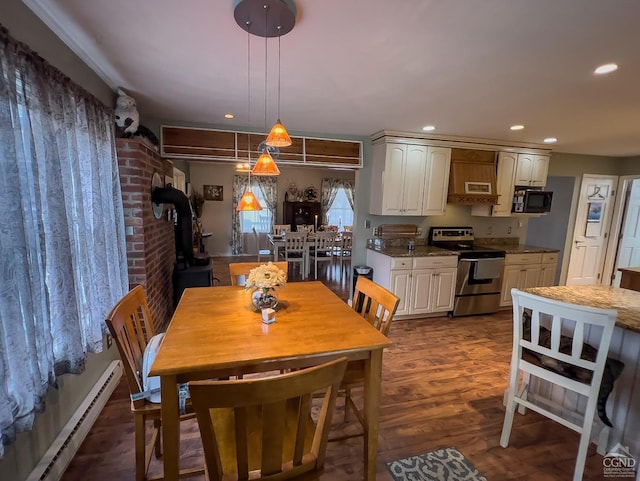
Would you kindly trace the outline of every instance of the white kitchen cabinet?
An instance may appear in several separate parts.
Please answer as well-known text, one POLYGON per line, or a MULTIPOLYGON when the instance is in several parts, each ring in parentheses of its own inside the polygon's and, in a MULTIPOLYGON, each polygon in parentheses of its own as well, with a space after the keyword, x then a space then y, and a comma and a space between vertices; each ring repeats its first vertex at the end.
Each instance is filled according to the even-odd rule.
POLYGON ((505 264, 503 276, 500 307, 507 307, 512 305, 511 290, 513 288, 523 289, 533 287, 547 286, 554 285, 558 258, 558 253, 527 253, 523 254, 507 254, 505 257, 505 264))
POLYGON ((373 162, 370 204, 370 213, 381 215, 399 215, 408 216, 431 215, 442 215, 445 211, 450 167, 451 149, 440 147, 429 147, 425 145, 390 142, 384 142, 373 145, 373 162))
POLYGON ((515 186, 545 187, 546 183, 549 161, 549 156, 544 155, 526 154, 518 154, 518 158, 515 176, 515 186))
POLYGON ((538 285, 540 287, 552 286, 556 284, 555 282, 557 269, 558 257, 558 253, 542 253, 542 259, 540 275, 538 285))
POLYGON ((497 183, 496 188, 498 196, 498 204, 491 206, 473 206, 471 212, 474 216, 508 217, 514 215, 511 211, 515 186, 542 187, 546 184, 549 156, 508 152, 499 152, 497 166, 497 183))
POLYGON ((427 150, 427 159, 425 173, 425 182, 422 206, 422 215, 444 215, 447 201, 447 193, 449 181, 451 158, 451 148, 435 147, 429 146, 427 150))
MULTIPOLYGON (((387 288, 400 298, 396 313, 397 316, 409 314, 410 310, 410 307, 412 288, 411 284, 412 280, 412 270, 395 270, 390 272, 390 284, 387 288)), ((374 276, 377 274, 374 268, 374 276)))
POLYGON ((400 300, 396 313, 396 317, 418 317, 452 310, 454 299, 457 269, 457 256, 398 257, 390 257, 375 251, 367 250, 367 262, 374 270, 374 281, 393 292, 400 300))

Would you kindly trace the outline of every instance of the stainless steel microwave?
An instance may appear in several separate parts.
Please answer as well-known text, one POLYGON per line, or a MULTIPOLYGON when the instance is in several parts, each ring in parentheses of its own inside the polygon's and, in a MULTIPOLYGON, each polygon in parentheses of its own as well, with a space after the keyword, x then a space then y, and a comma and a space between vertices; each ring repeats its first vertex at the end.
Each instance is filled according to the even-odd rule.
POLYGON ((516 188, 514 195, 512 212, 517 213, 545 213, 550 211, 553 197, 553 192, 536 189, 520 189, 516 188))

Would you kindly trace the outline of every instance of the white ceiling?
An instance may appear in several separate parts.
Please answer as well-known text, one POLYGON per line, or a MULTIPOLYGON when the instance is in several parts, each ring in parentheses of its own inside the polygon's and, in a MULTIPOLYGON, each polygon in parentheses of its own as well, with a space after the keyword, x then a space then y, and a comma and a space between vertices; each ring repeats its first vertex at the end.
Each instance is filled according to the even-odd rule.
MULTIPOLYGON (((548 135, 559 138, 554 151, 614 156, 640 156, 640 1, 628 0, 295 0, 297 13, 295 29, 281 38, 281 119, 291 132, 367 136, 382 129, 420 132, 423 125, 434 124, 438 134, 541 143, 548 135), (619 70, 607 76, 593 76, 594 67, 607 62, 619 63, 619 70), (527 126, 522 132, 511 132, 509 126, 518 123, 527 126)), ((226 125, 230 129, 264 129, 264 38, 251 36, 251 117, 248 123, 247 35, 234 21, 232 0, 23 0, 112 86, 121 86, 136 98, 142 118, 226 125), (225 112, 237 115, 233 120, 224 120, 225 112)), ((270 127, 277 116, 277 39, 268 40, 267 122, 270 127)))

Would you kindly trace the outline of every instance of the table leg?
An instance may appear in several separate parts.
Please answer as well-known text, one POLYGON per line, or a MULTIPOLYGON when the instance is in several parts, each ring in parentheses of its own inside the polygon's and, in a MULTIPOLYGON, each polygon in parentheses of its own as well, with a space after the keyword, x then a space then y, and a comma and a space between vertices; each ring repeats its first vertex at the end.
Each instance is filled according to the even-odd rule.
POLYGON ((179 447, 180 441, 179 424, 180 424, 179 415, 177 381, 176 376, 161 376, 161 393, 162 405, 161 409, 162 423, 163 457, 164 467, 164 481, 177 481, 179 477, 179 447))
POLYGON ((364 417, 364 463, 365 475, 364 479, 367 481, 375 481, 376 477, 376 466, 378 442, 379 416, 379 405, 381 390, 382 349, 376 349, 371 351, 371 356, 365 363, 364 417))

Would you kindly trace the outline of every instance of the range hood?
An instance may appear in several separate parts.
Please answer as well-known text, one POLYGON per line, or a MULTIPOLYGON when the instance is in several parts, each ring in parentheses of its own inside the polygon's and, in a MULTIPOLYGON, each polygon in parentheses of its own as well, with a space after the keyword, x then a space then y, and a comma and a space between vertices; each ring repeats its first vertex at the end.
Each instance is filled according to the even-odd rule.
POLYGON ((498 203, 498 197, 496 189, 496 173, 497 167, 496 152, 492 151, 452 148, 448 196, 448 203, 468 205, 494 205, 498 203))

